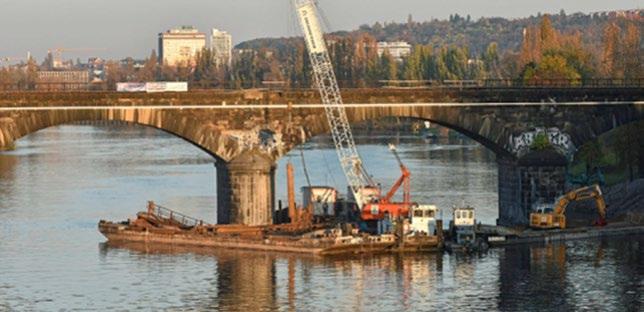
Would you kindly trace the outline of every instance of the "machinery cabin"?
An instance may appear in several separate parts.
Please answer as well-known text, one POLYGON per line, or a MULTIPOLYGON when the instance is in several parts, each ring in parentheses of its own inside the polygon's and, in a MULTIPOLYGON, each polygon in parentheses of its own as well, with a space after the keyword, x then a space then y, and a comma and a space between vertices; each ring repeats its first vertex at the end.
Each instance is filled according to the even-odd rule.
POLYGON ((415 234, 424 235, 428 235, 432 236, 437 234, 437 230, 436 216, 438 209, 435 205, 414 205, 411 207, 410 218, 410 227, 411 231, 415 234))
POLYGON ((453 218, 450 224, 451 226, 451 232, 453 236, 456 243, 457 244, 461 245, 474 243, 476 239, 475 230, 475 209, 472 207, 465 207, 461 208, 454 208, 453 213, 453 218))
POLYGON ((601 189, 597 184, 592 186, 584 187, 572 191, 559 198, 556 204, 552 208, 543 206, 538 206, 530 215, 530 227, 537 229, 551 229, 555 228, 566 229, 566 221, 565 212, 567 207, 571 202, 591 199, 595 200, 598 213, 598 218, 594 224, 598 226, 602 226, 606 225, 606 204, 601 189))
POLYGON ((320 217, 333 216, 335 212, 334 209, 337 199, 337 192, 334 188, 326 186, 313 186, 309 187, 307 186, 301 188, 303 199, 303 207, 312 208, 313 214, 316 217, 320 217))

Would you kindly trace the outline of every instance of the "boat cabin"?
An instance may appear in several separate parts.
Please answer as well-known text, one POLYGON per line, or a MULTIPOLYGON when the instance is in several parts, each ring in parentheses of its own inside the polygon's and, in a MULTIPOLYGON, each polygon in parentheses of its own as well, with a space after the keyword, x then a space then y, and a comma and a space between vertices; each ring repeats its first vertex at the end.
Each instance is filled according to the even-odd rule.
POLYGON ((436 235, 437 230, 436 221, 436 216, 439 209, 434 205, 412 205, 410 212, 410 220, 411 232, 419 234, 436 235))
POLYGON ((476 240, 474 227, 475 225, 475 209, 471 207, 465 207, 461 208, 453 208, 452 231, 456 243, 460 245, 472 243, 476 240))

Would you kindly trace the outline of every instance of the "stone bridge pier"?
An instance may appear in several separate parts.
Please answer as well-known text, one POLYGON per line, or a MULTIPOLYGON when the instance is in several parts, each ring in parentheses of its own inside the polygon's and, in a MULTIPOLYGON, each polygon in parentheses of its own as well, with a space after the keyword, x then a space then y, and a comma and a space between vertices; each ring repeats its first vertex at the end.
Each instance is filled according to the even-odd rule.
POLYGON ((499 217, 497 221, 498 225, 520 225, 529 223, 529 214, 534 204, 550 202, 562 194, 566 187, 566 176, 567 168, 565 159, 554 154, 534 153, 523 159, 515 159, 503 157, 497 157, 498 175, 498 193, 499 217))
POLYGON ((247 150, 228 162, 218 160, 216 164, 217 184, 217 224, 225 224, 263 225, 272 223, 275 199, 275 163, 272 158, 258 150, 247 150))

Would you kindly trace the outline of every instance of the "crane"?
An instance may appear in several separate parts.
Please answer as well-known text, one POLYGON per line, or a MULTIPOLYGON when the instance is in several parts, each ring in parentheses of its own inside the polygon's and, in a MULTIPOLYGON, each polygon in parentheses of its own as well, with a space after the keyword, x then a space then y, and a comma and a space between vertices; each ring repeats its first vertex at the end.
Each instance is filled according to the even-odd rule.
POLYGON ((606 204, 601 189, 598 185, 592 185, 574 190, 566 194, 559 199, 555 205, 554 209, 544 209, 541 211, 536 211, 530 214, 530 225, 532 228, 543 229, 559 228, 564 229, 566 228, 566 221, 565 212, 568 205, 574 201, 580 201, 588 199, 595 199, 598 213, 598 219, 594 224, 598 226, 604 226, 607 224, 606 219, 606 204))
POLYGON ((313 0, 293 0, 304 36, 313 71, 313 76, 321 96, 340 163, 347 180, 350 190, 358 207, 362 207, 365 203, 373 201, 379 196, 379 191, 374 192, 375 184, 364 168, 361 158, 357 150, 344 107, 342 98, 320 24, 317 9, 313 0))
POLYGON ((347 180, 351 194, 361 212, 361 219, 367 221, 373 221, 382 220, 387 215, 394 218, 407 216, 412 205, 409 194, 410 184, 410 172, 402 162, 394 146, 389 147, 394 154, 402 171, 402 175, 385 196, 381 196, 380 189, 366 172, 356 146, 347 117, 342 98, 321 28, 317 9, 314 0, 293 0, 304 36, 312 67, 314 79, 321 96, 340 163, 347 180), (404 199, 402 203, 395 203, 391 200, 401 185, 404 189, 404 199))
POLYGON ((411 207, 415 205, 415 204, 411 202, 410 189, 410 179, 411 173, 401 160, 396 148, 393 144, 389 144, 389 149, 394 155, 399 165, 401 171, 401 175, 384 197, 380 197, 375 201, 366 203, 361 210, 361 218, 364 220, 379 220, 384 218, 387 213, 391 218, 404 217, 408 215, 411 207), (403 202, 393 202, 393 197, 402 186, 403 188, 403 202))

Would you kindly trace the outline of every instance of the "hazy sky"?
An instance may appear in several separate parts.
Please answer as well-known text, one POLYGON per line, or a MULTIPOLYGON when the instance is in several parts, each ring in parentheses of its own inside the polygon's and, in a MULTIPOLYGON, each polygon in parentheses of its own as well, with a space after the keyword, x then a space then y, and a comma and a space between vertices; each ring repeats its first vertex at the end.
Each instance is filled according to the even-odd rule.
MULTIPOLYGON (((30 50, 40 61, 49 49, 54 47, 77 48, 97 48, 105 50, 89 53, 66 53, 65 57, 86 59, 90 54, 106 57, 118 57, 131 56, 143 58, 156 48, 158 33, 178 25, 193 25, 208 33, 214 27, 230 31, 235 43, 258 37, 295 35, 296 26, 289 0, 82 0, 0 0, 0 57, 22 56, 30 50)), ((642 7, 642 0, 440 0, 320 0, 320 4, 328 19, 332 30, 352 30, 362 24, 380 21, 405 21, 410 12, 417 21, 435 18, 444 19, 454 13, 464 16, 470 14, 474 19, 483 16, 522 17, 544 13, 557 13, 563 8, 567 13, 580 12, 592 12, 619 9, 630 9, 642 7)))

